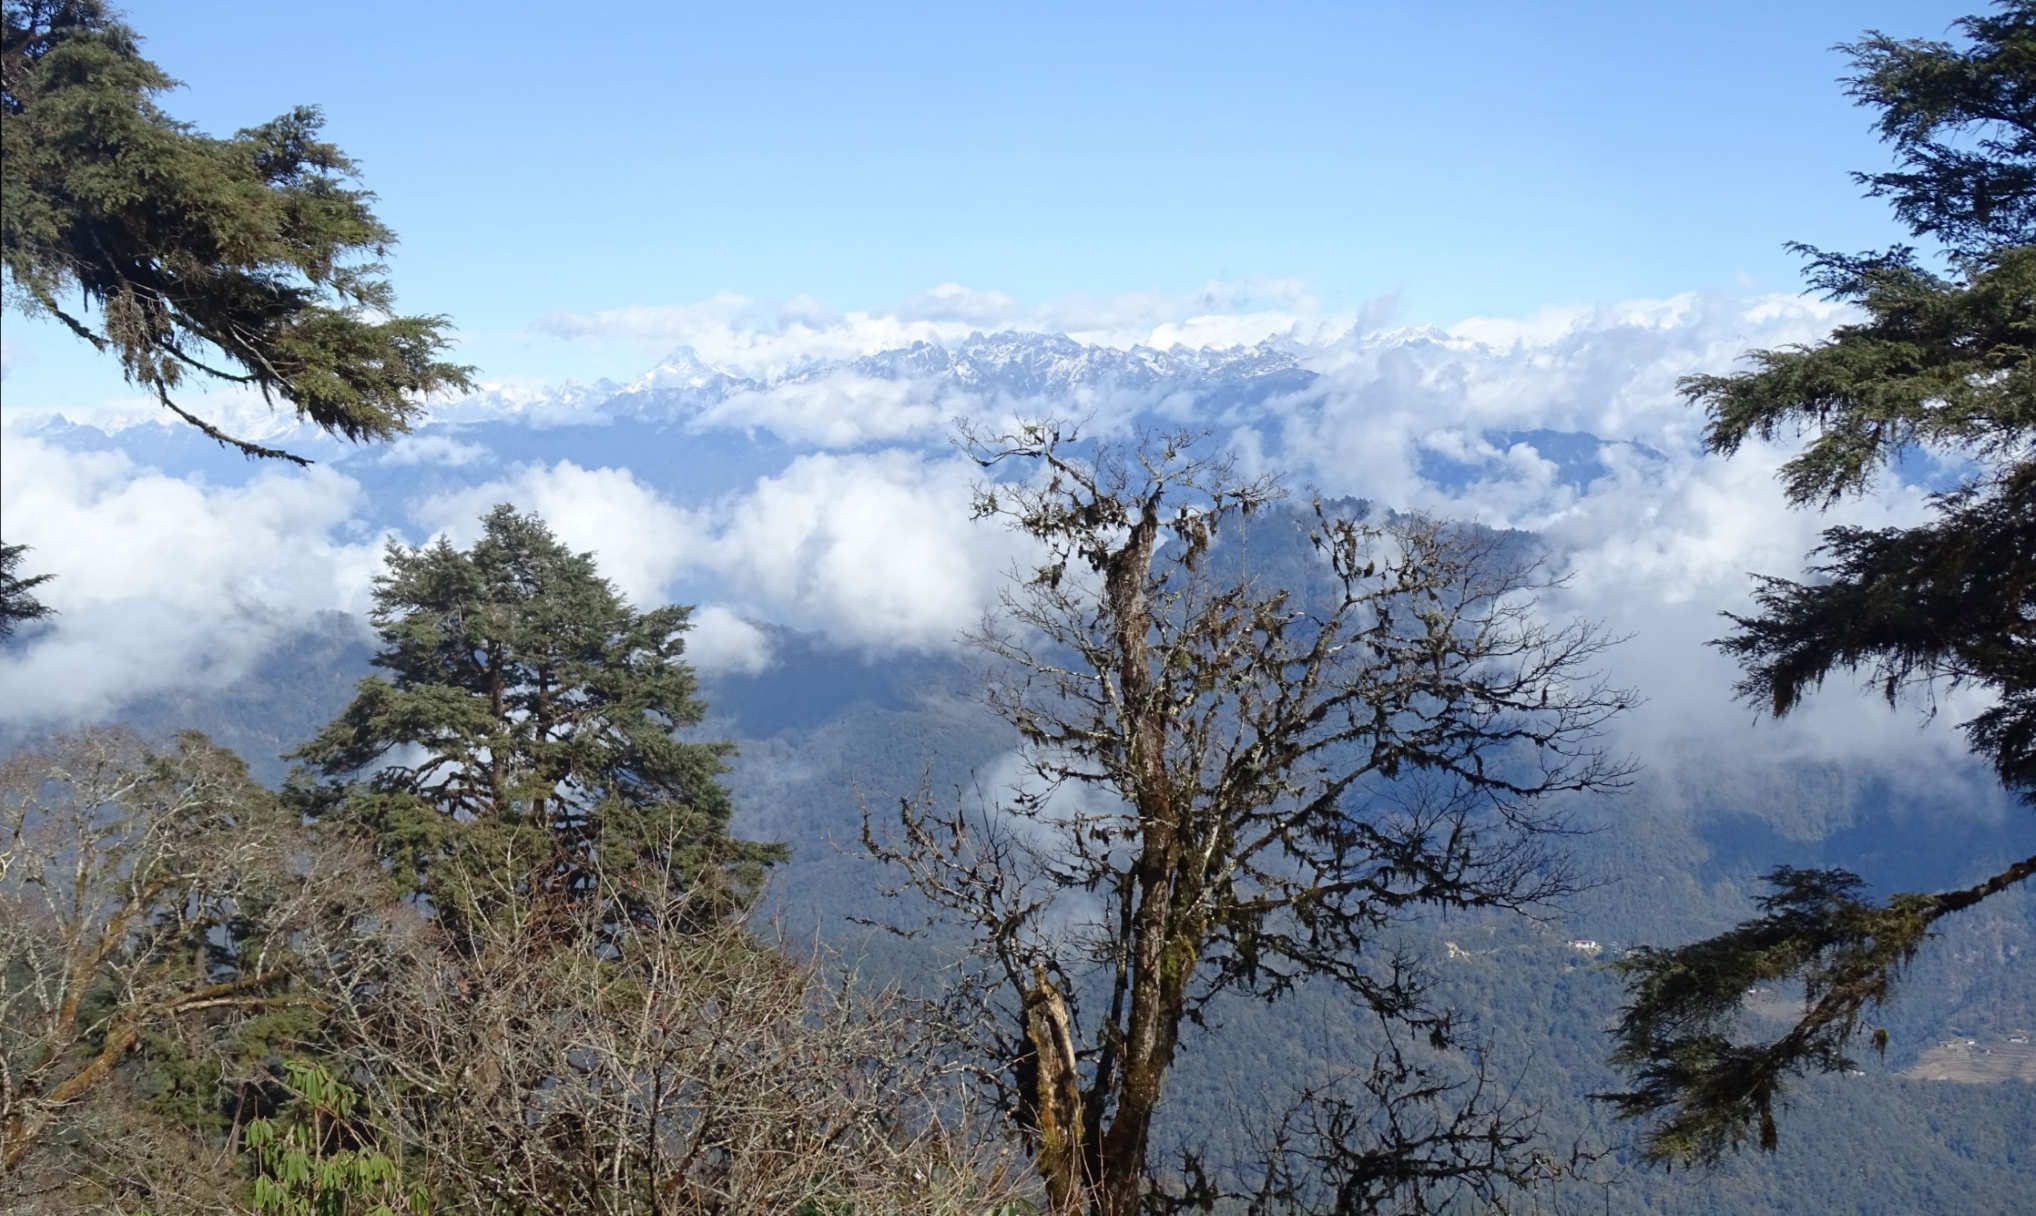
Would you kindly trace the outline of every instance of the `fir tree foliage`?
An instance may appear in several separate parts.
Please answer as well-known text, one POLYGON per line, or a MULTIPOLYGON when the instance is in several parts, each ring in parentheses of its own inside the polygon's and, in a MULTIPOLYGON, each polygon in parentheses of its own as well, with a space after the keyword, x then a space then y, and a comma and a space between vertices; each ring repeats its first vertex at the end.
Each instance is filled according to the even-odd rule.
POLYGON ((353 441, 384 439, 408 429, 425 393, 467 387, 469 369, 441 359, 449 341, 444 317, 398 315, 381 260, 396 239, 369 207, 374 195, 352 184, 356 167, 336 146, 319 138, 322 118, 316 107, 302 107, 221 140, 168 117, 156 99, 177 83, 140 53, 138 36, 97 0, 8 0, 0 9, 0 140, 4 147, 4 264, 10 304, 27 314, 51 316, 92 345, 119 358, 126 377, 211 438, 253 457, 304 459, 224 432, 176 403, 172 395, 192 376, 255 387, 272 406, 280 399, 302 419, 353 441))
MULTIPOLYGON (((1872 195, 1887 197, 1917 239, 1934 244, 1934 263, 1909 246, 1854 256, 1809 249, 1812 284, 1861 314, 1821 344, 1751 353, 1751 371, 1686 378, 1682 392, 1709 412, 1708 449, 1730 456, 1748 440, 1807 433, 1807 442, 1780 474, 1792 504, 1828 509, 1865 490, 1897 460, 1918 449, 1947 458, 1963 479, 1931 496, 1933 518, 1912 528, 1829 528, 1805 581, 1758 577, 1753 615, 1731 615, 1735 630, 1716 644, 1743 664, 1739 694, 1779 716, 1792 711, 1832 673, 1867 673, 1892 706, 1907 693, 1970 687, 1990 694, 1990 706, 1962 725, 1970 745, 2024 801, 2036 803, 2036 3, 2020 0, 1960 22, 1965 45, 1872 35, 1844 48, 1854 56, 1853 97, 1880 112, 1879 130, 1897 152, 1898 170, 1856 176, 1872 195)), ((1714 1161, 1757 1133, 1762 1148, 1776 1147, 1775 1110, 1791 1077, 1850 1068, 1846 1044, 1870 1029, 1864 1014, 1887 999, 1934 922, 2036 875, 2036 858, 2027 858, 1964 890, 1869 900, 1859 877, 1842 871, 1775 870, 1758 917, 1722 936, 1671 950, 1641 950, 1620 964, 1630 988, 1614 1060, 1635 1078, 1636 1090, 1610 1096, 1624 1115, 1656 1120, 1646 1145, 1656 1161, 1714 1161), (1806 998, 1802 1020, 1771 1043, 1736 1040, 1745 989, 1774 979, 1801 983, 1806 998)))
POLYGON ((503 504, 484 517, 480 539, 463 551, 446 539, 415 549, 391 542, 370 617, 384 644, 374 663, 389 673, 363 679, 350 706, 291 757, 306 763, 294 787, 315 814, 341 817, 369 831, 402 880, 430 891, 433 870, 456 850, 473 850, 567 893, 586 892, 599 872, 616 878, 645 863, 695 884, 728 881, 732 893, 751 885, 783 849, 729 838, 729 797, 717 781, 732 745, 678 740, 676 732, 699 723, 705 712, 692 669, 681 661, 689 609, 672 605, 638 613, 598 572, 592 554, 571 552, 538 519, 503 504))
POLYGON ((11 637, 19 623, 47 618, 55 614, 55 610, 44 604, 33 594, 33 590, 53 578, 53 574, 43 573, 23 578, 16 574, 22 557, 28 550, 29 546, 0 544, 0 640, 11 637))

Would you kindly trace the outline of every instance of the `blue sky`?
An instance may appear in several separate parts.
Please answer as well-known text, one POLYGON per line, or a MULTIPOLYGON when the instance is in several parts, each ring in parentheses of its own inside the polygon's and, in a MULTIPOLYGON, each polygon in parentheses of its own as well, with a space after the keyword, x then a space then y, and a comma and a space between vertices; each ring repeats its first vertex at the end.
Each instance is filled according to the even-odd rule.
MULTIPOLYGON (((138 0, 127 7, 150 55, 188 86, 167 100, 172 113, 221 134, 304 102, 320 104, 403 240, 394 268, 404 308, 451 314, 485 375, 542 379, 627 373, 643 365, 642 353, 532 333, 544 315, 688 304, 728 293, 768 301, 809 295, 839 310, 883 310, 944 282, 1004 293, 1027 304, 1138 291, 1189 292, 1212 280, 1298 280, 1332 309, 1393 295, 1396 322, 1436 323, 1709 289, 1745 294, 1796 286, 1787 239, 1861 248, 1899 235, 1845 174, 1886 163, 1867 121, 1834 84, 1845 63, 1830 47, 1868 27, 1936 37, 1975 0, 1844 3, 1059 5, 804 4, 226 3, 138 0)), ((63 334, 9 318, 9 396, 42 405, 120 392, 116 376, 63 334)))

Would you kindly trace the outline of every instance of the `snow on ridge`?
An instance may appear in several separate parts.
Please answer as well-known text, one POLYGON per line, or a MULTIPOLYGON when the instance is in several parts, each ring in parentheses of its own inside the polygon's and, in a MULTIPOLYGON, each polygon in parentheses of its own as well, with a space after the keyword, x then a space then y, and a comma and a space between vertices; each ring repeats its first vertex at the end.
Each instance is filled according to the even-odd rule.
POLYGON ((1172 392, 1243 385, 1267 377, 1309 379, 1302 350, 1270 340, 1251 346, 1158 349, 1144 345, 1126 349, 1082 343, 1062 334, 1004 331, 988 334, 977 332, 948 345, 924 341, 869 355, 808 360, 764 374, 702 360, 692 348, 679 347, 648 371, 621 384, 605 380, 588 385, 573 381, 535 391, 490 389, 433 410, 433 419, 451 422, 509 421, 535 426, 572 425, 627 419, 722 422, 748 401, 773 401, 821 393, 856 382, 892 385, 890 396, 912 397, 931 403, 956 398, 1031 400, 1072 396, 1087 391, 1172 392))
MULTIPOLYGON (((936 341, 922 340, 867 354, 809 356, 760 368, 710 361, 683 345, 628 381, 498 382, 459 399, 430 404, 429 423, 443 425, 505 424, 539 429, 641 421, 695 428, 763 428, 790 440, 836 447, 919 432, 951 415, 1016 404, 1083 410, 1103 402, 1138 410, 1170 400, 1169 413, 1217 402, 1219 409, 1305 390, 1320 376, 1368 375, 1390 356, 1411 355, 1411 368, 1440 369, 1464 360, 1510 364, 1573 360, 1572 347, 1613 330, 1702 329, 1697 321, 1728 321, 1731 329, 1768 328, 1789 314, 1814 330, 1830 321, 1797 296, 1734 302, 1689 295, 1610 308, 1551 310, 1519 324, 1477 317, 1453 327, 1319 330, 1310 338, 1292 330, 1248 345, 1109 345, 1051 332, 1007 329, 936 341)), ((152 402, 138 399, 71 411, 71 421, 52 413, 8 411, 7 430, 54 435, 78 426, 110 434, 139 426, 180 427, 152 402)), ((287 411, 271 411, 253 394, 214 394, 202 410, 229 431, 263 442, 302 444, 322 437, 287 411)))
MULTIPOLYGON (((859 382, 889 389, 886 396, 936 403, 974 400, 1041 401, 1105 393, 1153 395, 1246 388, 1293 389, 1314 378, 1316 363, 1330 350, 1414 342, 1463 346, 1466 341, 1438 329, 1351 334, 1323 348, 1280 336, 1247 346, 1114 346, 1081 342, 1062 333, 1009 330, 972 333, 950 343, 922 341, 867 355, 805 358, 790 365, 760 372, 704 360, 691 347, 678 347, 648 370, 624 382, 501 383, 428 408, 428 424, 459 426, 492 423, 548 428, 640 420, 722 425, 736 420, 753 401, 782 402, 859 382)), ((91 407, 74 420, 59 414, 8 417, 9 429, 54 436, 83 426, 108 435, 150 425, 173 431, 181 425, 150 400, 91 407)), ((220 393, 206 403, 229 431, 258 442, 300 444, 323 436, 289 412, 220 393)))
MULTIPOLYGON (((703 360, 692 347, 677 347, 650 369, 624 382, 498 383, 457 399, 430 404, 427 425, 509 424, 533 428, 602 425, 621 420, 676 422, 702 426, 745 425, 751 415, 767 429, 826 397, 839 412, 842 401, 866 400, 872 388, 894 406, 915 402, 919 411, 986 402, 1081 401, 1103 394, 1132 394, 1152 400, 1177 394, 1293 391, 1306 386, 1317 373, 1397 347, 1466 350, 1484 345, 1477 338, 1430 326, 1386 331, 1349 331, 1320 344, 1281 334, 1248 346, 1118 346, 1080 341, 1065 334, 1021 330, 977 331, 948 343, 924 341, 859 356, 805 357, 789 365, 760 371, 703 360)), ((93 406, 72 420, 59 413, 10 414, 7 429, 53 436, 86 427, 108 436, 147 425, 175 431, 182 425, 149 400, 93 406)), ((259 443, 304 444, 324 437, 287 410, 271 410, 252 394, 215 394, 205 404, 227 430, 259 443)))
MULTIPOLYGON (((846 361, 843 367, 856 374, 883 379, 945 379, 975 391, 1001 392, 1016 397, 1049 395, 1082 387, 1140 388, 1163 381, 1192 381, 1223 376, 1246 377, 1292 370, 1298 366, 1296 356, 1268 341, 1251 347, 1193 348, 1177 345, 1165 350, 1137 344, 1127 349, 1081 343, 1065 335, 1006 331, 986 335, 974 333, 951 348, 927 342, 846 361)), ((814 378, 832 369, 814 368, 796 373, 787 380, 814 378)))

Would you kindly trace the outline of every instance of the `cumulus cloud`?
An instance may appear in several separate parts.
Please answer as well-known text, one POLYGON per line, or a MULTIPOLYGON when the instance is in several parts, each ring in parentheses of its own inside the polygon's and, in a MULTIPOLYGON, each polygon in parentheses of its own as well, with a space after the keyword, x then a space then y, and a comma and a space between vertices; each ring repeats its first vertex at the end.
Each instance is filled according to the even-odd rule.
POLYGON ((1480 322, 1463 333, 1441 330, 1356 332, 1308 352, 1305 362, 1321 375, 1308 390, 1273 400, 1255 426, 1271 459, 1333 494, 1363 494, 1404 507, 1478 511, 1487 523, 1540 527, 1571 505, 1557 481, 1537 482, 1536 452, 1493 443, 1492 434, 1530 430, 1588 433, 1604 440, 1637 441, 1677 462, 1698 461, 1702 415, 1685 404, 1674 389, 1681 375, 1730 369, 1745 349, 1817 339, 1835 320, 1831 308, 1801 297, 1746 302, 1693 294, 1604 308, 1561 311, 1512 329, 1480 322), (1440 484, 1424 472, 1424 452, 1488 467, 1469 490, 1440 484))
POLYGON ((504 477, 431 495, 412 504, 409 517, 421 528, 464 545, 478 533, 478 518, 499 501, 539 513, 567 546, 596 553, 603 573, 636 603, 653 603, 718 590, 741 601, 710 617, 734 663, 767 662, 768 651, 743 640, 735 610, 822 633, 838 644, 868 651, 941 650, 980 619, 1018 545, 1006 533, 968 520, 975 466, 964 459, 890 449, 874 453, 801 455, 779 473, 697 507, 681 507, 622 467, 585 468, 571 462, 520 465, 504 477))
POLYGON ((1018 545, 1008 533, 969 521, 969 502, 976 468, 964 459, 893 450, 866 454, 800 456, 785 471, 716 506, 717 530, 710 559, 718 573, 750 602, 800 627, 820 630, 839 642, 874 652, 898 648, 941 650, 979 621, 1018 545))
POLYGON ((136 466, 123 452, 76 452, 26 436, 17 436, 0 448, 0 507, 7 517, 9 541, 33 545, 61 564, 48 600, 63 611, 141 596, 162 600, 177 608, 200 613, 249 602, 292 610, 363 606, 367 581, 355 577, 354 557, 372 545, 331 540, 330 533, 349 518, 359 492, 357 482, 325 468, 261 471, 244 486, 215 488, 136 466))
POLYGON ((1603 308, 1551 310, 1521 323, 1481 319, 1429 334, 1352 335, 1313 356, 1323 375, 1307 392, 1275 401, 1250 436, 1251 459, 1329 492, 1539 533, 1573 574, 1568 587, 1546 599, 1549 610, 1599 620, 1630 639, 1607 658, 1612 675, 1650 698, 1621 728, 1621 742, 1646 757, 1759 753, 1772 758, 1853 758, 1941 773, 1965 749, 1947 725, 1970 714, 1946 711, 1935 724, 1852 693, 1843 680, 1787 720, 1751 730, 1755 714, 1731 696, 1737 668, 1705 644, 1730 628, 1718 613, 1751 609, 1749 572, 1795 575, 1829 525, 1898 526, 1919 522, 1927 511, 1922 488, 1892 478, 1828 516, 1787 506, 1774 475, 1793 445, 1750 441, 1729 461, 1701 451, 1702 414, 1675 391, 1681 375, 1730 370, 1745 350, 1817 340, 1843 313, 1814 299, 1770 296, 1747 302, 1694 294, 1603 308), (1520 432, 1544 429, 1628 441, 1599 447, 1592 477, 1572 479, 1520 432), (1430 458, 1452 461, 1460 476, 1436 478, 1430 458))
POLYGON ((563 544, 576 551, 596 553, 601 571, 624 595, 639 605, 663 603, 666 588, 698 550, 704 529, 692 513, 676 506, 624 467, 585 468, 569 460, 550 465, 524 464, 501 478, 432 494, 410 505, 409 518, 429 533, 446 535, 457 545, 467 545, 478 537, 481 517, 496 504, 508 503, 541 516, 563 544))
MULTIPOLYGON (((1609 658, 1616 675, 1651 698, 1622 729, 1625 742, 1649 757, 1731 753, 1742 762, 1757 754, 1773 758, 1860 758, 1879 768, 1945 773, 1964 745, 1946 727, 1970 714, 1952 713, 1928 727, 1914 712, 1891 712, 1878 698, 1862 696, 1842 677, 1785 721, 1756 723, 1756 710, 1731 694, 1738 668, 1707 644, 1731 629, 1720 613, 1751 611, 1752 572, 1795 576, 1833 518, 1787 507, 1773 474, 1787 453, 1767 444, 1750 444, 1731 461, 1690 456, 1651 462, 1644 468, 1617 470, 1540 527, 1573 571, 1572 583, 1550 606, 1604 621, 1631 639, 1609 658)), ((1924 517, 1922 493, 1912 486, 1890 485, 1839 512, 1846 522, 1872 527, 1911 525, 1924 517)))
POLYGON ((58 625, 33 642, 0 653, 0 720, 13 724, 95 718, 128 699, 173 689, 216 686, 244 675, 269 647, 308 613, 324 609, 365 610, 378 538, 347 537, 343 526, 357 502, 360 487, 350 479, 326 469, 262 471, 243 486, 219 488, 163 475, 116 452, 78 452, 17 433, 0 446, 0 503, 9 542, 31 545, 35 571, 57 576, 38 595, 61 613, 58 625))
POLYGON ((773 666, 775 659, 769 635, 755 624, 722 605, 708 605, 693 612, 686 644, 686 658, 703 674, 757 674, 773 666))
POLYGON ((954 415, 967 413, 977 403, 971 395, 950 393, 941 386, 908 379, 883 379, 843 372, 734 394, 703 409, 693 422, 696 427, 763 428, 790 442, 828 448, 856 447, 875 442, 936 434, 954 415))
POLYGON ((486 461, 493 455, 484 445, 462 441, 443 433, 403 435, 392 441, 378 458, 378 463, 392 466, 415 465, 432 465, 458 468, 486 461))

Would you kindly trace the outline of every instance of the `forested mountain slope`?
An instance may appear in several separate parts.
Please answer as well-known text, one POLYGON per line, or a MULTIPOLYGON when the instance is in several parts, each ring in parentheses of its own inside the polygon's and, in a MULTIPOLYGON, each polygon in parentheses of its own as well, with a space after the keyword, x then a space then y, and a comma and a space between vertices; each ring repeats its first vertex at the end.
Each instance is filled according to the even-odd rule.
MULTIPOLYGON (((1759 874, 1782 860, 1852 868, 1884 890, 1952 887, 2036 846, 2036 822, 1962 773, 1913 774, 1714 754, 1650 755, 1628 793, 1578 802, 1570 854, 1597 885, 1536 921, 1468 916, 1432 920, 1408 934, 1453 1002, 1475 1016, 1495 1062, 1522 1100, 1544 1107, 1550 1132, 1616 1146, 1625 1134, 1588 1096, 1618 1083, 1603 1062, 1621 985, 1602 965, 1632 945, 1672 943, 1725 928, 1747 914, 1759 874)), ((1954 1038, 1975 1059, 2036 1026, 2036 901, 2016 892, 1954 920, 1887 1015, 1888 1058, 1807 1086, 1777 1155, 1741 1157, 1718 1174, 1645 1172, 1616 1154, 1602 1165, 1610 1210, 1736 1216, 1788 1212, 2017 1212, 2036 1183, 2036 1087, 2022 1081, 1976 1084, 1932 1080, 1913 1071, 1923 1052, 1954 1038)), ((789 842, 793 853, 771 882, 772 913, 787 938, 819 937, 868 973, 918 985, 936 972, 939 944, 903 943, 857 923, 911 916, 881 892, 882 876, 858 855, 862 805, 879 814, 923 788, 937 798, 990 796, 1014 779, 1013 738, 976 700, 977 664, 960 657, 862 658, 807 634, 770 628, 774 664, 758 672, 722 672, 705 687, 713 712, 702 733, 741 743, 731 780, 742 835, 789 842)), ((286 768, 278 758, 343 705, 371 652, 359 622, 331 613, 272 653, 252 675, 210 691, 135 700, 117 716, 151 733, 195 727, 243 753, 263 781, 279 782, 286 768)), ((1264 1120, 1253 1079, 1324 1075, 1368 1040, 1326 988, 1276 1012, 1234 1001, 1216 1007, 1211 1020, 1233 1031, 1190 1053, 1169 1091, 1167 1135, 1177 1144, 1219 1140, 1264 1120)), ((1273 522, 1254 532, 1250 556, 1263 576, 1305 586, 1309 576, 1299 530, 1273 522)), ((1775 992, 1754 1002, 1784 1016, 1790 994, 1775 992)))

